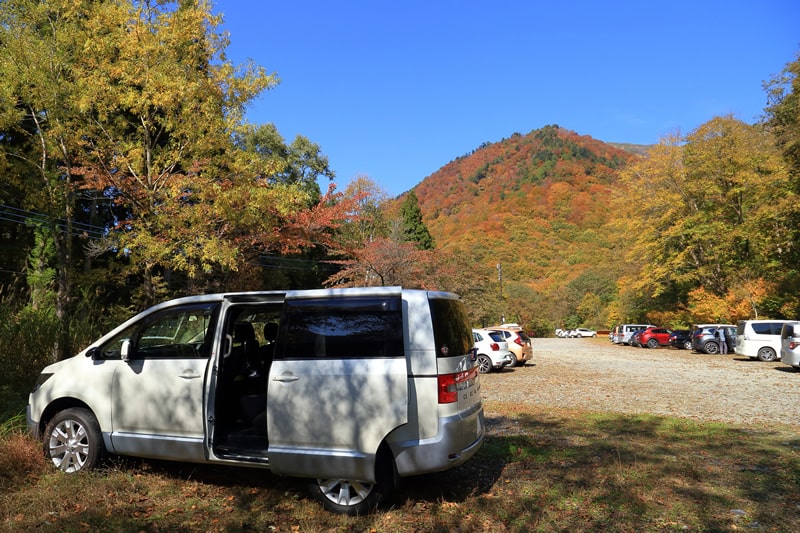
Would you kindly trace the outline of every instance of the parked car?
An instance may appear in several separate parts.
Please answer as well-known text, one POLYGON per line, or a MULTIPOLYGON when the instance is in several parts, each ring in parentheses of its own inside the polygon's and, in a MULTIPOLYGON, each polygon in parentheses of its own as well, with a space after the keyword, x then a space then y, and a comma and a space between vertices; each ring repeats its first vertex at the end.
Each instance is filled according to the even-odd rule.
POLYGON ((649 327, 637 332, 637 336, 636 341, 639 346, 650 348, 656 348, 669 345, 669 338, 671 334, 671 331, 665 328, 657 327, 649 327))
POLYGON ((447 470, 465 462, 479 450, 485 434, 478 367, 474 359, 474 342, 463 302, 455 294, 388 287, 233 293, 186 297, 159 304, 126 321, 71 358, 46 366, 29 396, 26 421, 32 434, 42 440, 47 459, 66 473, 94 468, 105 453, 158 459, 266 468, 277 474, 308 478, 312 493, 328 510, 347 514, 364 513, 374 506, 399 477, 447 470))
POLYGON ((628 345, 635 347, 641 347, 642 345, 640 339, 642 332, 644 332, 646 328, 641 328, 634 331, 630 336, 628 340, 628 345))
POLYGON ((630 340, 633 333, 642 329, 649 327, 656 327, 652 324, 623 324, 619 326, 620 328, 620 333, 618 343, 621 344, 630 344, 630 340))
POLYGON ((573 338, 586 337, 597 337, 597 331, 586 328, 577 328, 570 331, 569 336, 573 338))
POLYGON ((515 324, 505 324, 501 326, 493 326, 486 329, 499 332, 503 335, 508 345, 508 349, 512 352, 514 360, 512 362, 511 367, 520 366, 524 366, 533 356, 532 339, 523 331, 521 327, 515 324))
POLYGON ((674 347, 681 349, 692 350, 692 331, 690 330, 678 329, 680 330, 673 330, 669 338, 669 344, 674 347))
POLYGON ((513 354, 508 348, 508 344, 504 339, 502 333, 485 329, 473 329, 472 331, 476 352, 477 362, 480 373, 488 373, 494 370, 499 370, 506 366, 510 366, 513 361, 513 354))
POLYGON ((794 322, 790 320, 742 320, 737 323, 736 335, 735 354, 763 361, 773 361, 780 357, 781 347, 781 331, 784 324, 794 322))
POLYGON ((732 353, 736 340, 736 326, 728 324, 702 324, 696 325, 692 337, 692 349, 700 353, 711 354, 711 355, 720 353, 720 344, 717 335, 717 330, 721 328, 724 332, 726 340, 727 351, 732 353))
POLYGON ((781 358, 782 362, 800 371, 800 321, 794 321, 783 325, 781 332, 781 358))

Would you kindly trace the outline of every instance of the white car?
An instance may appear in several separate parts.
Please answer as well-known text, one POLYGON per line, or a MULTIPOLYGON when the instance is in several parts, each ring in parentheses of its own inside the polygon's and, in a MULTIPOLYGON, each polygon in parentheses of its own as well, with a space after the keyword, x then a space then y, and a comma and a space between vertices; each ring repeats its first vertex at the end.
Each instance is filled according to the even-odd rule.
POLYGON ((513 363, 514 359, 512 352, 508 348, 508 344, 502 333, 485 329, 473 329, 472 331, 474 340, 478 367, 480 373, 487 373, 493 370, 498 370, 513 363))
POLYGON ((329 511, 360 515, 370 510, 397 483, 395 478, 448 470, 466 461, 480 448, 485 432, 474 343, 464 304, 455 294, 388 287, 232 293, 186 297, 159 304, 126 321, 75 356, 44 368, 29 397, 27 420, 31 432, 42 440, 45 453, 53 465, 68 473, 96 467, 105 453, 158 459, 268 468, 275 474, 309 478, 312 493, 329 511))
POLYGON ((569 337, 575 338, 582 337, 596 337, 598 332, 585 328, 577 328, 569 331, 569 337))
POLYGON ((783 324, 795 322, 791 320, 741 320, 737 322, 736 342, 734 351, 738 355, 769 362, 777 360, 781 353, 781 333, 783 324))

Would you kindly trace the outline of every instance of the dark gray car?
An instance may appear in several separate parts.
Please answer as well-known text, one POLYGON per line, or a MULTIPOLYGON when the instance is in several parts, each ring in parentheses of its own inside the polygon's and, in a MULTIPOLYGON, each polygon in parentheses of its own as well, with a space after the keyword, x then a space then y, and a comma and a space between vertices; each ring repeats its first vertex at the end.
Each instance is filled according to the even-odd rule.
POLYGON ((697 326, 692 335, 692 349, 700 353, 712 354, 716 354, 720 353, 720 344, 717 337, 717 329, 722 328, 725 335, 728 353, 733 353, 733 348, 736 342, 736 326, 728 324, 708 324, 697 326))

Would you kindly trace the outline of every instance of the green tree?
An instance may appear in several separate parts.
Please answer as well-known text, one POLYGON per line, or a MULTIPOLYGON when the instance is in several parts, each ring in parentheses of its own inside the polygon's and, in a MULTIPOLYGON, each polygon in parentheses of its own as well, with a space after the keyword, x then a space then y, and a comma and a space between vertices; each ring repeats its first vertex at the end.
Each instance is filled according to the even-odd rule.
POLYGON ((400 207, 400 211, 402 222, 403 235, 405 241, 415 243, 416 247, 421 250, 431 250, 435 247, 433 238, 424 222, 416 193, 412 190, 406 194, 400 207))
POLYGON ((762 277, 774 280, 778 274, 780 261, 789 233, 781 214, 781 207, 786 205, 789 188, 785 171, 771 137, 760 127, 747 124, 728 116, 714 118, 683 138, 673 135, 652 149, 648 157, 632 165, 621 174, 623 189, 637 191, 636 201, 620 208, 628 210, 628 225, 636 230, 630 251, 632 261, 643 265, 641 272, 631 282, 651 299, 669 295, 672 302, 685 302, 687 291, 700 286, 722 298, 745 279, 762 277))
POLYGON ((76 107, 76 87, 79 82, 79 59, 76 52, 92 39, 83 22, 85 13, 97 8, 92 2, 41 2, 33 0, 9 0, 0 4, 0 136, 4 177, 19 196, 17 205, 45 214, 56 255, 55 304, 56 315, 62 327, 58 332, 53 356, 58 359, 69 352, 67 329, 71 288, 70 268, 73 257, 73 226, 76 202, 74 169, 78 163, 84 121, 76 107))
MULTIPOLYGON (((800 194, 800 54, 786 66, 782 73, 774 78, 766 87, 768 94, 768 105, 766 109, 766 126, 773 135, 789 169, 792 192, 795 196, 800 194)), ((791 229, 792 237, 786 242, 785 252, 782 257, 782 263, 784 274, 779 292, 786 301, 784 307, 786 316, 796 317, 800 312, 800 297, 796 296, 796 288, 800 283, 800 246, 796 243, 800 242, 800 205, 795 201, 785 206, 786 225, 791 229)))
POLYGON ((766 122, 786 160, 791 164, 793 177, 796 186, 800 186, 800 54, 796 59, 788 64, 780 74, 776 76, 765 86, 768 96, 768 105, 766 109, 766 122))
MULTIPOLYGON (((221 18, 211 15, 209 2, 124 1, 10 0, 0 5, 0 163, 20 206, 46 213, 56 251, 56 309, 61 323, 67 326, 71 293, 70 271, 77 263, 72 246, 77 194, 113 199, 115 222, 102 242, 93 241, 90 254, 117 253, 126 266, 125 275, 137 274, 145 282, 137 297, 142 306, 153 303, 168 276, 188 279, 187 291, 202 290, 212 277, 250 268, 255 258, 266 250, 285 254, 324 243, 349 207, 332 188, 320 196, 315 177, 333 175, 318 147, 303 137, 296 139, 274 167, 268 165, 273 154, 242 150, 234 141, 257 129, 243 123, 244 109, 259 93, 277 84, 277 78, 251 63, 235 66, 224 56, 228 37, 216 31, 221 18)), ((59 342, 57 358, 71 352, 66 342, 59 342)))
POLYGON ((274 124, 256 126, 246 126, 237 137, 237 146, 244 150, 245 154, 254 156, 251 162, 257 175, 269 183, 279 183, 300 186, 303 191, 308 194, 312 206, 320 200, 321 193, 317 179, 323 177, 333 180, 336 174, 330 169, 327 157, 322 154, 320 146, 301 135, 297 135, 291 144, 287 145, 274 124))

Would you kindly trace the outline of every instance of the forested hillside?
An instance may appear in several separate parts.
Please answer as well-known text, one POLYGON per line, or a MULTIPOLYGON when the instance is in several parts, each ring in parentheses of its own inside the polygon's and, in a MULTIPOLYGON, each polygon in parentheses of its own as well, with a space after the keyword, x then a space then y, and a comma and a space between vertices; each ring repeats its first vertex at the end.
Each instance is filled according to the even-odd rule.
POLYGON ((800 57, 766 86, 768 103, 762 123, 748 124, 733 117, 713 117, 693 131, 665 139, 655 146, 613 145, 552 125, 480 146, 428 176, 401 198, 390 199, 369 176, 355 176, 341 191, 333 187, 334 169, 320 146, 300 134, 287 142, 273 124, 250 124, 245 118, 246 107, 279 81, 258 64, 232 65, 225 53, 228 42, 208 4, 14 0, 0 3, 0 284, 0 366, 10 383, 29 384, 44 364, 66 357, 133 313, 169 297, 217 291, 387 285, 454 291, 464 298, 474 325, 516 320, 541 336, 560 326, 604 328, 621 321, 648 321, 675 327, 698 321, 749 318, 800 318, 800 200, 800 57))
POLYGON ((616 295, 616 281, 624 271, 624 260, 619 253, 626 239, 607 223, 615 217, 610 200, 612 196, 625 194, 618 185, 619 171, 637 156, 595 139, 552 125, 522 135, 517 134, 495 143, 487 144, 451 162, 421 182, 415 189, 428 226, 439 247, 470 256, 479 270, 496 271, 494 282, 499 294, 501 277, 506 319, 532 324, 546 323, 559 325, 581 306, 585 307, 581 321, 600 322, 599 310, 607 305, 616 295))

